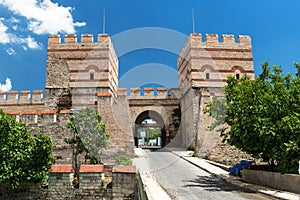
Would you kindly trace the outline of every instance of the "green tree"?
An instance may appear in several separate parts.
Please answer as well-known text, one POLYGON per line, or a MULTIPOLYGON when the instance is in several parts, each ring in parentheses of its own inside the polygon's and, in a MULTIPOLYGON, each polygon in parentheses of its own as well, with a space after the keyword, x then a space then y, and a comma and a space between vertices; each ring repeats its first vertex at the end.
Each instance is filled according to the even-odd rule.
POLYGON ((73 151, 73 165, 75 172, 75 176, 79 175, 78 174, 79 168, 79 163, 78 156, 83 153, 85 153, 85 163, 89 159, 91 164, 101 163, 101 159, 102 149, 108 148, 108 139, 110 135, 106 131, 105 124, 101 122, 101 117, 98 112, 88 107, 86 107, 77 112, 70 116, 67 126, 73 134, 73 138, 66 138, 65 142, 72 145, 73 151))
POLYGON ((42 181, 51 165, 55 161, 51 155, 52 149, 52 144, 50 138, 42 134, 38 134, 34 137, 31 132, 29 132, 25 124, 17 122, 13 117, 4 114, 4 113, 0 108, 0 163, 0 183, 8 182, 10 187, 14 189, 18 188, 19 184, 23 182, 29 182, 38 183, 42 181))
POLYGON ((298 162, 300 159, 300 80, 300 65, 296 63, 297 74, 293 77, 291 74, 283 75, 281 68, 276 66, 270 67, 267 62, 262 65, 262 73, 253 80, 246 76, 239 80, 232 76, 228 77, 227 85, 225 88, 225 98, 215 98, 207 104, 205 111, 209 113, 215 120, 211 128, 221 127, 221 134, 226 142, 248 153, 257 158, 261 158, 269 163, 270 167, 281 172, 297 172, 298 166, 298 162))

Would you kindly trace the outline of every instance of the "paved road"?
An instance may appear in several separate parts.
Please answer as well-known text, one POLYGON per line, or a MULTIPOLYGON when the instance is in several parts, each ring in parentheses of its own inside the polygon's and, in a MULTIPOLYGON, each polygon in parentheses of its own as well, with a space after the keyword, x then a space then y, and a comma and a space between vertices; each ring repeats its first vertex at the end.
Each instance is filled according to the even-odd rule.
POLYGON ((226 200, 232 200, 253 199, 258 200, 275 199, 268 196, 262 196, 261 194, 257 194, 245 189, 233 185, 213 176, 197 167, 182 159, 168 151, 162 149, 158 151, 143 150, 143 158, 136 158, 134 161, 135 165, 140 169, 141 173, 145 172, 153 174, 158 182, 169 195, 172 199, 185 200, 201 199, 226 200))

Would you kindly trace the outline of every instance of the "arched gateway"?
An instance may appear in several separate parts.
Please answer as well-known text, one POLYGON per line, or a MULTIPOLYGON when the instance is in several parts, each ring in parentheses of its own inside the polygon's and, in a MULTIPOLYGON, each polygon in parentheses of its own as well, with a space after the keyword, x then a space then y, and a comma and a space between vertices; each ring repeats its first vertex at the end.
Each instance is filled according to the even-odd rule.
POLYGON ((167 137, 166 139, 165 123, 162 116, 157 112, 152 110, 148 110, 139 114, 135 121, 134 134, 134 142, 136 147, 143 146, 147 146, 151 147, 152 146, 161 147, 165 146, 167 137))
POLYGON ((130 96, 127 97, 129 102, 129 107, 131 116, 134 141, 134 146, 145 146, 149 145, 162 147, 166 145, 171 138, 175 137, 178 131, 178 126, 173 123, 175 118, 174 111, 179 109, 179 99, 178 97, 179 93, 179 89, 172 89, 168 90, 164 88, 158 88, 156 92, 157 95, 154 95, 154 88, 144 88, 143 95, 140 95, 140 89, 134 88, 130 92, 130 96), (156 133, 156 137, 152 136, 156 133), (140 145, 138 144, 140 139, 140 145), (168 132, 168 135, 165 133, 168 132), (156 140, 156 142, 152 141, 156 140))

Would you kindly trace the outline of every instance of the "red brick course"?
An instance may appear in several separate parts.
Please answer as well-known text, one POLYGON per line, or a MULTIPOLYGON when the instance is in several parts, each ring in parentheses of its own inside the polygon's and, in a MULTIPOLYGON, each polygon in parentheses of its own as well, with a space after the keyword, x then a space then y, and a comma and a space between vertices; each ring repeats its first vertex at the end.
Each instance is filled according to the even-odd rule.
POLYGON ((100 173, 104 172, 104 165, 81 165, 80 168, 79 172, 82 173, 98 173, 96 172, 100 173))
POLYGON ((136 173, 136 166, 123 166, 119 165, 121 166, 116 166, 113 168, 113 172, 118 173, 136 173))
POLYGON ((70 173, 74 172, 72 165, 68 164, 70 165, 65 164, 67 165, 52 165, 50 171, 50 172, 63 173, 70 173))

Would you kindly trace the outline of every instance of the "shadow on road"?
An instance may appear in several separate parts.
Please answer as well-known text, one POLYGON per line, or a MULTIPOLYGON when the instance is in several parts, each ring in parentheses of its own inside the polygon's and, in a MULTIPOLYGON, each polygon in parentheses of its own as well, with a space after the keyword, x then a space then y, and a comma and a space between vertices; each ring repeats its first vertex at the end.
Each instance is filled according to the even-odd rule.
POLYGON ((249 189, 244 188, 233 184, 226 181, 218 178, 212 175, 208 176, 197 176, 197 178, 193 180, 182 180, 187 183, 184 187, 200 187, 207 191, 213 192, 224 191, 229 191, 227 192, 233 191, 237 191, 247 193, 256 193, 256 192, 249 189))
POLYGON ((163 148, 144 148, 150 150, 152 152, 171 152, 163 148))

